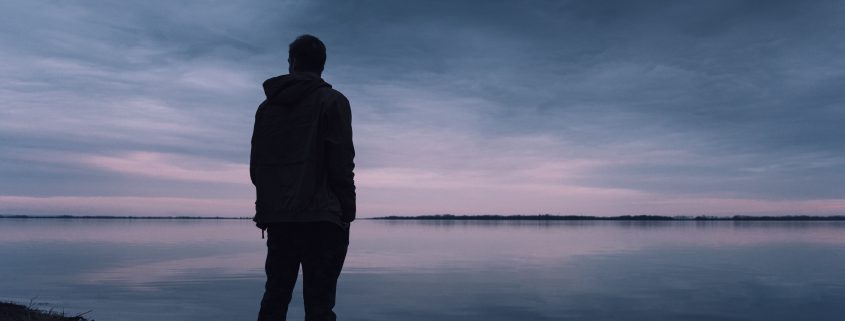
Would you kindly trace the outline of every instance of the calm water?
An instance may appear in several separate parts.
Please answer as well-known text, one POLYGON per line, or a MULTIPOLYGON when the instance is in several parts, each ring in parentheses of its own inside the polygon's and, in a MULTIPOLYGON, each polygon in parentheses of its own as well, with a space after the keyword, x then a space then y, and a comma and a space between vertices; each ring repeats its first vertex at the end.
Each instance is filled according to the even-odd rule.
MULTIPOLYGON (((397 222, 365 221, 354 223, 349 255, 339 286, 337 311, 342 320, 752 320, 844 320, 845 302, 845 223, 819 222, 677 222, 673 223, 633 222, 397 222)), ((93 309, 88 315, 99 321, 166 320, 254 320, 263 285, 263 240, 250 221, 136 220, 46 220, 1 219, 0 224, 0 300, 44 302, 73 314, 93 309)), ((298 287, 289 315, 291 320, 302 320, 302 302, 298 287)))

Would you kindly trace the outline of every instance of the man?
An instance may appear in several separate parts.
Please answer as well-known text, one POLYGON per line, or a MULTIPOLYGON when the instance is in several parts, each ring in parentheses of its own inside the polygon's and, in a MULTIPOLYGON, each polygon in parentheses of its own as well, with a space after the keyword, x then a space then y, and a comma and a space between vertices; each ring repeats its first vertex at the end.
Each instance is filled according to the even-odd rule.
POLYGON ((289 45, 289 74, 268 79, 263 83, 266 99, 258 108, 255 118, 250 165, 250 175, 257 192, 255 222, 263 233, 266 228, 268 251, 265 266, 267 279, 258 320, 285 320, 288 306, 301 264, 303 273, 303 292, 306 321, 336 320, 334 308, 337 282, 347 251, 350 223, 355 219, 356 203, 350 106, 346 97, 320 78, 326 59, 326 47, 317 37, 303 34, 289 45))

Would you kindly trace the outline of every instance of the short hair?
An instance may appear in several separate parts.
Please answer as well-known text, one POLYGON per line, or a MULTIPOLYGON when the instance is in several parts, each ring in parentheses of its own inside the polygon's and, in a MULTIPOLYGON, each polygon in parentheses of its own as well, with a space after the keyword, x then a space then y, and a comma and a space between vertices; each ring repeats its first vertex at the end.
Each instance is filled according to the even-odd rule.
POLYGON ((313 35, 305 34, 296 38, 289 46, 289 59, 293 58, 293 64, 291 69, 294 71, 306 71, 322 73, 326 59, 326 48, 322 41, 313 35))

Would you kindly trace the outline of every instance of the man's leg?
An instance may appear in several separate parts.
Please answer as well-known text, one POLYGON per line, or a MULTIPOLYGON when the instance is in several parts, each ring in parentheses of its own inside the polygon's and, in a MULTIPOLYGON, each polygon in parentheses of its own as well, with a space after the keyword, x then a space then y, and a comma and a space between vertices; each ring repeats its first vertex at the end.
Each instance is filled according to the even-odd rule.
POLYGON ((298 274, 301 257, 301 245, 297 236, 297 228, 288 224, 275 224, 267 229, 267 243, 268 251, 265 263, 265 271, 267 279, 259 313, 258 321, 286 321, 286 315, 298 274))
POLYGON ((304 249, 302 265, 303 269, 303 294, 305 306, 305 321, 336 321, 336 315, 332 310, 335 304, 336 289, 337 283, 345 258, 349 241, 349 231, 343 229, 335 224, 327 222, 314 222, 306 230, 310 232, 306 237, 308 243, 304 249))

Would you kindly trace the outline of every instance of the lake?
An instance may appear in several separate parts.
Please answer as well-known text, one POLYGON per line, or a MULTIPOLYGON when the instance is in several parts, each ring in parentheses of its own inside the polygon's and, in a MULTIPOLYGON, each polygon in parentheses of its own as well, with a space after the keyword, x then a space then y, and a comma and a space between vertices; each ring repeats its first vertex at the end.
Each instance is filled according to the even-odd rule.
MULTIPOLYGON (((845 222, 693 222, 519 221, 383 221, 361 220, 353 223, 350 250, 339 284, 337 312, 340 320, 485 320, 761 320, 842 320, 845 315, 845 222)), ((100 321, 130 321, 255 320, 263 287, 264 241, 250 220, 12 219, 0 219, 0 300, 37 303, 73 314, 93 310, 85 316, 100 321)), ((289 314, 289 320, 303 319, 301 288, 298 284, 289 314)))

